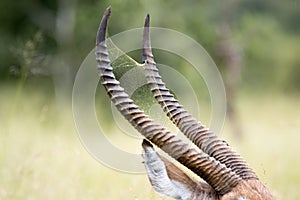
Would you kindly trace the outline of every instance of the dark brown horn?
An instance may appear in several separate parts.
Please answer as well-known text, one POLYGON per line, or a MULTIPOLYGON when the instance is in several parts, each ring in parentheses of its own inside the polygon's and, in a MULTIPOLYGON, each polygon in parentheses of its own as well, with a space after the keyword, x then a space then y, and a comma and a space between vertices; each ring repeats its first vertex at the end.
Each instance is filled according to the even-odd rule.
POLYGON ((124 90, 120 85, 119 81, 116 80, 112 70, 108 56, 106 41, 106 30, 108 18, 112 9, 110 7, 106 10, 99 27, 96 42, 96 51, 95 51, 98 69, 100 74, 102 84, 106 90, 111 100, 123 116, 143 135, 149 140, 189 169, 202 178, 216 190, 220 194, 224 194, 228 192, 238 184, 242 179, 223 164, 198 149, 192 147, 187 143, 184 142, 162 126, 156 123, 141 111, 134 103, 124 91, 124 90))
POLYGON ((143 35, 143 42, 142 57, 142 61, 145 62, 145 61, 149 62, 153 64, 155 64, 151 48, 150 35, 149 26, 150 28, 150 16, 148 13, 145 20, 143 35))
POLYGON ((244 159, 238 154, 225 142, 217 138, 217 136, 207 128, 189 114, 179 103, 169 91, 158 72, 153 56, 151 48, 150 39, 149 22, 151 21, 148 14, 145 21, 143 36, 143 60, 145 64, 144 66, 146 73, 146 77, 155 98, 161 106, 164 111, 167 115, 178 128, 195 144, 202 150, 206 153, 222 163, 223 163, 234 172, 238 175, 244 179, 257 179, 257 176, 244 159))

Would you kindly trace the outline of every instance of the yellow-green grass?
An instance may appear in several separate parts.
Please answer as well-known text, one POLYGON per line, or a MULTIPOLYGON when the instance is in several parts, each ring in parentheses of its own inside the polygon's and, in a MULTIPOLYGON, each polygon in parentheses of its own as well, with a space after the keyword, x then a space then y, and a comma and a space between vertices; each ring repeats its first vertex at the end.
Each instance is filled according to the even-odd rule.
MULTIPOLYGON (((15 95, 15 87, 1 86, 0 122, 0 199, 107 199, 169 199, 158 195, 153 191, 145 174, 136 175, 117 172, 100 164, 90 156, 82 145, 77 135, 70 108, 59 112, 56 105, 51 101, 47 101, 44 93, 39 91, 23 90, 20 101, 14 101, 15 95)), ((277 94, 271 95, 251 95, 247 94, 241 95, 238 101, 238 107, 240 111, 240 117, 244 130, 244 139, 240 141, 234 138, 231 132, 230 123, 226 122, 224 130, 221 136, 227 140, 250 164, 255 170, 263 182, 268 186, 278 199, 300 199, 299 187, 300 183, 300 163, 299 159, 300 137, 300 122, 299 118, 300 110, 300 96, 285 96, 277 94)), ((116 132, 109 137, 119 143, 121 133, 116 132)), ((141 148, 138 141, 133 149, 138 152, 141 148)), ((123 141, 125 147, 127 143, 132 144, 129 139, 123 141)))

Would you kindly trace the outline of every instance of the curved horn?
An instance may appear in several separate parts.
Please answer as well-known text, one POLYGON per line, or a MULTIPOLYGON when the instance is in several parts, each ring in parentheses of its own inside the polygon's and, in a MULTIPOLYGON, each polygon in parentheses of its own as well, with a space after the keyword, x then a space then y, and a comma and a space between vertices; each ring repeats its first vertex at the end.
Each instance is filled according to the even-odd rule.
POLYGON ((109 7, 105 12, 99 27, 96 42, 96 51, 95 51, 97 63, 97 67, 99 70, 102 84, 106 90, 111 100, 123 116, 143 135, 149 140, 189 169, 202 178, 216 190, 220 194, 224 194, 228 192, 240 182, 242 179, 223 164, 199 150, 190 146, 190 145, 184 142, 160 125, 156 123, 142 112, 134 103, 124 91, 124 90, 120 85, 119 81, 116 80, 112 70, 108 56, 106 41, 106 30, 108 18, 112 9, 109 7))
POLYGON ((155 98, 161 106, 164 111, 167 115, 178 128, 195 144, 202 150, 206 153, 222 163, 223 163, 234 172, 238 175, 244 179, 248 179, 252 178, 257 179, 257 176, 244 159, 238 154, 224 141, 218 139, 216 135, 203 125, 190 115, 179 103, 169 91, 158 72, 153 56, 151 48, 150 39, 149 23, 150 19, 148 14, 145 21, 143 36, 143 60, 145 64, 144 66, 146 73, 147 82, 149 83, 151 91, 153 92, 155 98))

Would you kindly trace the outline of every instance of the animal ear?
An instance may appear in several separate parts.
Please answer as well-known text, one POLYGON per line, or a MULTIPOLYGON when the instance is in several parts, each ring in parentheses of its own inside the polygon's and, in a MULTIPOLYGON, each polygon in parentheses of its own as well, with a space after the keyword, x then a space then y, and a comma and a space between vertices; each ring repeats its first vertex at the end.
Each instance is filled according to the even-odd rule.
POLYGON ((194 196, 201 197, 209 197, 216 196, 216 193, 210 185, 205 182, 197 182, 191 178, 181 169, 176 166, 167 159, 156 152, 153 147, 151 143, 144 139, 142 144, 143 148, 143 155, 144 163, 147 173, 149 179, 151 184, 155 191, 163 195, 177 199, 189 199, 194 196))

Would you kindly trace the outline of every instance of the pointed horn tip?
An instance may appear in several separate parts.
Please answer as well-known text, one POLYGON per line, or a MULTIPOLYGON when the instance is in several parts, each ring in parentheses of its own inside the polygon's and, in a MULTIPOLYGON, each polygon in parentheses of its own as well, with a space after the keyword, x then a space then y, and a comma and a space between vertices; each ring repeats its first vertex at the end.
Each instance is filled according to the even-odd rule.
POLYGON ((144 149, 149 148, 147 147, 153 148, 153 146, 148 140, 144 139, 143 138, 142 146, 144 149))
POLYGON ((144 62, 149 58, 150 59, 152 59, 148 57, 153 57, 151 56, 152 54, 151 50, 150 37, 149 29, 150 23, 150 16, 149 12, 146 16, 145 21, 143 35, 143 41, 142 45, 143 45, 142 57, 142 61, 144 62))
POLYGON ((106 10, 104 15, 108 17, 110 15, 111 11, 111 6, 108 6, 106 10))
POLYGON ((109 6, 106 10, 104 14, 103 15, 102 19, 99 26, 97 35, 96 40, 96 46, 98 46, 101 42, 105 41, 106 33, 107 22, 111 12, 111 6, 109 6))
POLYGON ((150 21, 150 16, 149 12, 146 16, 145 20, 145 24, 144 27, 149 27, 150 21))

